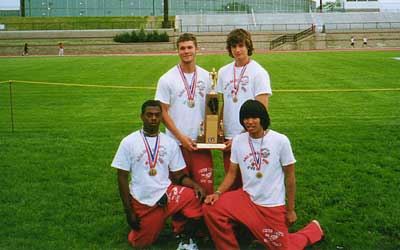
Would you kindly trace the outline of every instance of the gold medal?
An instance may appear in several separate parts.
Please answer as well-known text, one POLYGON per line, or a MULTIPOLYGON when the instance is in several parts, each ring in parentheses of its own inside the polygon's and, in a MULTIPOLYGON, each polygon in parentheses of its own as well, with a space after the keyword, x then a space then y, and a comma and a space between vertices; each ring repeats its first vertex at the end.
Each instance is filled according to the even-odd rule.
POLYGON ((263 174, 261 172, 257 172, 256 175, 257 178, 262 178, 263 174))
POLYGON ((149 172, 150 177, 151 176, 153 176, 157 175, 157 172, 155 168, 151 168, 149 172))
POLYGON ((237 96, 234 96, 233 98, 233 102, 236 103, 238 102, 238 100, 237 96))
POLYGON ((193 100, 189 100, 188 102, 188 106, 191 108, 192 108, 196 105, 195 104, 193 100))

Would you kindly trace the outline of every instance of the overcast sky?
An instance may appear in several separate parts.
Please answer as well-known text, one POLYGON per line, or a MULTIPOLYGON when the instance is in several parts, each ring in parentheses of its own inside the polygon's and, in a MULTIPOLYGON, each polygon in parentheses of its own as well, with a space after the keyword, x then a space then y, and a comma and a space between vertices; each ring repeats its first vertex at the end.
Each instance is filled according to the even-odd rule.
POLYGON ((0 0, 0 8, 5 9, 9 8, 18 9, 19 7, 19 0, 0 0))

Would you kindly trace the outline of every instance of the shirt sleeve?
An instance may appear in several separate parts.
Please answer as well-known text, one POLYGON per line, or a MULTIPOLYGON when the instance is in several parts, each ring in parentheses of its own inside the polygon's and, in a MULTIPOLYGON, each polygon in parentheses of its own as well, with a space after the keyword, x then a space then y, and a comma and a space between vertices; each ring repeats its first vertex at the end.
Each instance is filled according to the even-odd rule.
POLYGON ((289 139, 285 136, 284 137, 280 153, 280 161, 282 166, 287 166, 295 163, 296 161, 294 157, 294 156, 289 139))
POLYGON ((170 91, 168 87, 168 80, 165 78, 168 78, 164 75, 159 79, 155 96, 155 100, 159 100, 161 102, 166 104, 170 104, 170 91))
POLYGON ((111 166, 118 169, 127 170, 125 171, 130 171, 131 167, 131 160, 129 156, 129 151, 127 143, 124 141, 126 140, 122 140, 117 151, 113 160, 111 166))
POLYGON ((239 151, 238 153, 239 143, 238 145, 237 140, 235 136, 232 141, 231 149, 231 153, 230 160, 232 163, 237 164, 239 163, 238 157, 239 157, 238 155, 239 151))
POLYGON ((173 142, 172 140, 171 145, 172 151, 171 149, 172 156, 171 160, 169 164, 169 168, 171 172, 176 172, 185 168, 186 166, 186 164, 183 158, 182 152, 181 151, 178 145, 174 140, 173 142))
POLYGON ((222 74, 220 69, 218 72, 218 76, 216 90, 219 93, 223 93, 223 78, 221 76, 222 74))
POLYGON ((270 78, 268 72, 264 69, 262 68, 258 73, 255 78, 255 96, 262 94, 265 94, 272 95, 272 91, 270 82, 270 78))

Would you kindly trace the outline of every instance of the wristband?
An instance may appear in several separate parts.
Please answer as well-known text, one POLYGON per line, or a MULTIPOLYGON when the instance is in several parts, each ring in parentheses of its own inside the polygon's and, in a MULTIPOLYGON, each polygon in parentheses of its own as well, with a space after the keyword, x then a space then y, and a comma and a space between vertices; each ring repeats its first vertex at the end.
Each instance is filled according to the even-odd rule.
POLYGON ((213 193, 220 195, 219 196, 223 193, 222 192, 218 190, 213 193))

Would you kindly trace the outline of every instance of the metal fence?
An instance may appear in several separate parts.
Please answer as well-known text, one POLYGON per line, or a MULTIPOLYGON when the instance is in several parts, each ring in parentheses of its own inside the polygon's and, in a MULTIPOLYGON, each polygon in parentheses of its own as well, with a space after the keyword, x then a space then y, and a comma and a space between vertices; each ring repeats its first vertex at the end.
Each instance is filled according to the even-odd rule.
MULTIPOLYGON (((139 28, 148 29, 158 29, 162 28, 162 21, 139 22, 125 21, 121 21, 117 22, 62 22, 40 23, 4 23, 4 30, 10 31, 27 30, 91 30, 114 29, 141 29, 139 28)), ((174 27, 174 22, 170 21, 171 25, 173 25, 169 27, 174 27)))
POLYGON ((260 24, 252 25, 254 24, 240 25, 184 25, 180 25, 179 28, 181 32, 228 32, 232 30, 237 28, 241 28, 245 29, 249 31, 298 31, 303 30, 310 27, 311 23, 299 23, 297 24, 260 24))
POLYGON ((351 23, 326 23, 324 24, 325 28, 325 30, 358 30, 379 29, 400 29, 400 22, 353 22, 351 23))

